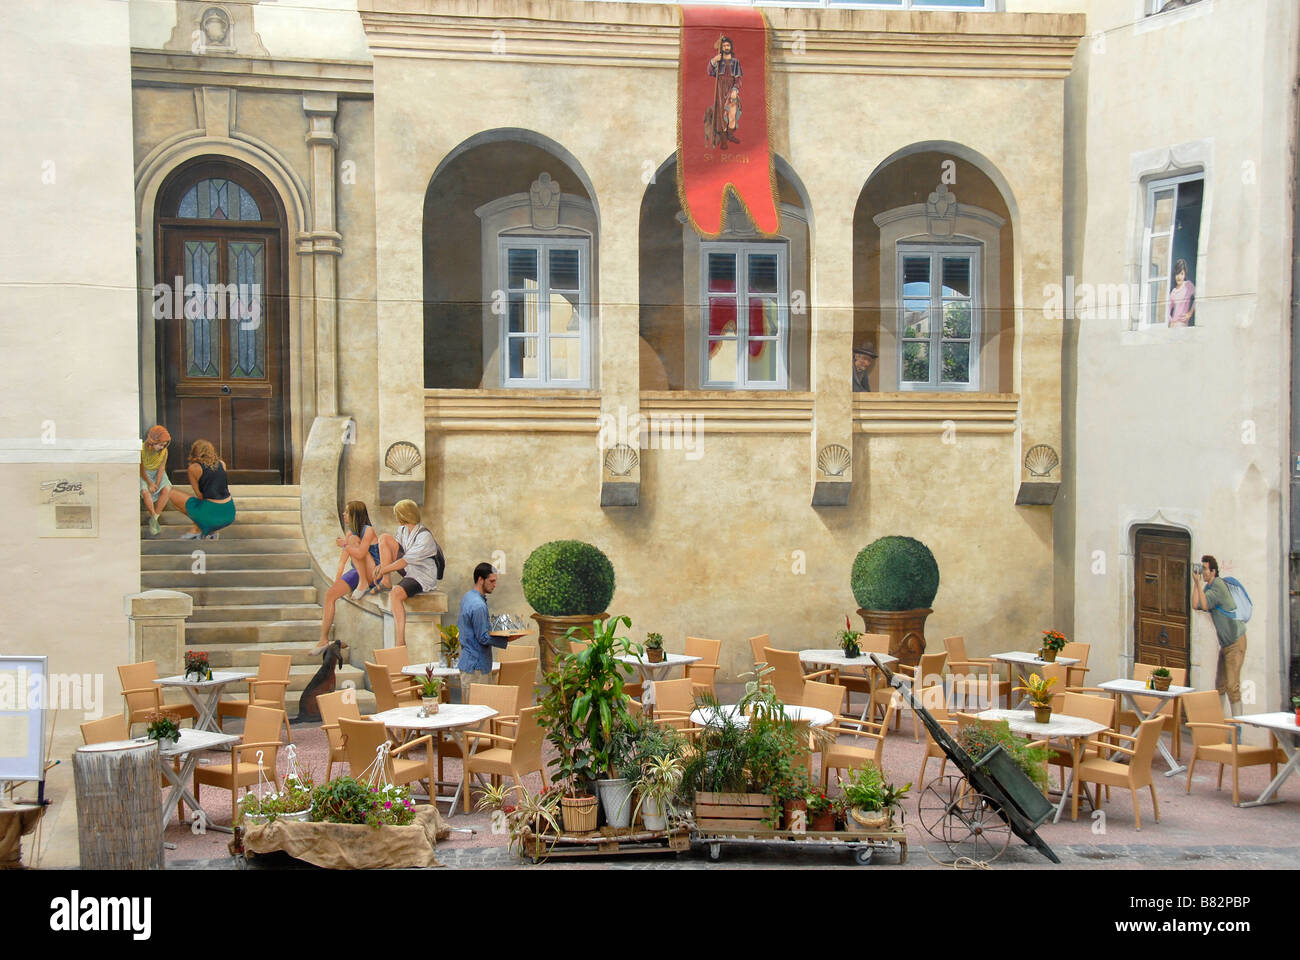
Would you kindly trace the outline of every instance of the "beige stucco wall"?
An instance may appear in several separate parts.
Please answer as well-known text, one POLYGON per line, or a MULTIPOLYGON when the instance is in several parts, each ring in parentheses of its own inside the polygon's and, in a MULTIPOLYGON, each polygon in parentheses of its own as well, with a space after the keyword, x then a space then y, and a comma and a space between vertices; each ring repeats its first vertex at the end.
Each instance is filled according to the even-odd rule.
MULTIPOLYGON (((0 110, 7 146, 0 161, 0 182, 11 227, 0 241, 0 325, 6 346, 6 401, 0 407, 0 498, 10 506, 0 527, 0 575, 13 588, 0 634, 0 654, 47 656, 50 673, 89 674, 102 684, 102 703, 69 704, 47 716, 53 730, 52 757, 65 761, 51 772, 46 794, 54 800, 44 826, 46 866, 75 866, 78 855, 70 752, 81 742, 77 724, 96 714, 121 710, 116 666, 130 660, 123 597, 139 589, 138 403, 127 5, 93 0, 72 0, 54 5, 15 4, 7 6, 0 53, 11 75, 28 79, 0 110), (41 539, 37 507, 41 482, 71 473, 96 473, 98 488, 98 530, 89 538, 41 539), (51 428, 55 443, 41 442, 51 428)), ((18 789, 19 796, 34 796, 34 786, 18 789)))
MULTIPOLYGON (((1124 319, 1079 319, 1070 324, 1066 355, 1069 435, 1065 462, 1074 482, 1058 511, 1057 570, 1073 579, 1072 597, 1060 595, 1058 610, 1078 639, 1093 642, 1093 661, 1126 669, 1133 646, 1132 524, 1143 520, 1188 530, 1193 561, 1208 552, 1245 584, 1254 602, 1243 680, 1255 685, 1256 701, 1246 712, 1278 710, 1287 685, 1286 498, 1288 415, 1291 164, 1296 118, 1289 91, 1296 75, 1297 8, 1290 2, 1205 3, 1148 19, 1135 19, 1132 0, 1094 2, 1088 30, 1105 38, 1081 44, 1071 82, 1067 230, 1072 272, 1081 283, 1120 284, 1130 281, 1129 264, 1138 260, 1143 209, 1139 199, 1135 156, 1173 146, 1175 158, 1199 155, 1206 170, 1195 328, 1131 333, 1124 319), (1234 56, 1231 85, 1209 72, 1176 65, 1221 61, 1225 51, 1248 51, 1250 56, 1234 56)), ((1208 614, 1193 613, 1191 684, 1213 686, 1218 648, 1208 614)))

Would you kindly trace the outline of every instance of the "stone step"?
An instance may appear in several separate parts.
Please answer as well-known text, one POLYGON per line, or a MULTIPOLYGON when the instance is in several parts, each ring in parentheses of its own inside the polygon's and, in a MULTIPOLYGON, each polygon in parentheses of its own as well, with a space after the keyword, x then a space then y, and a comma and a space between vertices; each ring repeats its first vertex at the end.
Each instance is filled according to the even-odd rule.
MULTIPOLYGON (((295 640, 284 640, 255 644, 240 644, 211 647, 208 651, 211 664, 217 669, 219 659, 221 668, 248 670, 257 668, 261 655, 265 653, 291 656, 293 665, 308 668, 313 671, 321 665, 321 653, 310 653, 319 637, 319 626, 311 641, 306 643, 295 640)), ((345 657, 350 653, 345 650, 345 657)))
MULTIPOLYGON (((201 584, 182 588, 182 592, 189 594, 194 600, 196 614, 199 608, 224 607, 236 608, 253 605, 301 605, 320 609, 315 586, 239 587, 215 587, 201 584)), ((286 619, 285 617, 268 617, 266 619, 286 619)), ((288 617, 287 619, 300 619, 297 617, 288 617)), ((219 617, 206 619, 226 619, 219 617)))
POLYGON ((158 538, 144 538, 141 543, 141 556, 183 555, 188 557, 194 550, 201 550, 209 556, 216 554, 234 555, 239 554, 289 554, 308 556, 305 540, 300 537, 296 540, 281 536, 273 538, 226 538, 223 531, 223 538, 216 541, 179 540, 173 533, 165 529, 158 538))
MULTIPOLYGON (((237 513, 242 516, 246 511, 265 511, 282 512, 299 511, 301 507, 301 499, 297 497, 235 497, 237 513)), ((169 506, 162 515, 164 519, 171 513, 181 514, 173 506, 169 506)), ((140 516, 147 518, 148 515, 141 502, 140 516)))
MULTIPOLYGON (((272 539, 305 543, 300 524, 286 523, 257 523, 243 524, 238 520, 233 524, 220 530, 218 542, 222 540, 272 539)), ((150 537, 146 530, 142 530, 142 537, 146 542, 162 540, 181 540, 190 527, 187 523, 161 525, 159 535, 150 537)), ((210 543, 215 541, 192 541, 196 543, 210 543)))
POLYGON ((255 587, 310 586, 314 583, 311 569, 296 569, 284 570, 268 569, 264 570, 235 570, 217 571, 209 570, 204 574, 196 574, 189 571, 149 571, 141 573, 141 589, 176 589, 214 587, 255 587))
MULTIPOLYGON (((374 694, 370 691, 361 687, 359 681, 355 688, 356 701, 360 714, 364 716, 378 712, 374 694)), ((285 697, 286 712, 291 721, 297 715, 299 702, 302 694, 302 690, 288 690, 285 697)), ((246 701, 246 689, 243 694, 225 696, 223 699, 246 701)), ((336 679, 336 690, 343 688, 341 676, 336 679)), ((233 718, 227 718, 227 728, 232 723, 240 722, 233 718)), ((233 690, 237 689, 233 686, 226 689, 233 690)), ((336 775, 339 770, 336 765, 336 775)), ((324 773, 322 768, 320 776, 324 773)))
MULTIPOLYGON (((286 693, 299 693, 305 688, 320 666, 319 657, 314 665, 304 664, 290 666, 290 683, 286 693)), ((338 666, 336 674, 336 689, 342 688, 347 680, 351 682, 359 695, 364 686, 364 671, 348 664, 338 666)), ((248 689, 246 682, 231 683, 226 689, 229 696, 222 699, 246 700, 248 689)), ((255 657, 251 663, 242 665, 241 669, 255 669, 258 661, 255 657)), ((215 671, 223 668, 213 661, 212 666, 215 671)), ((291 718, 294 711, 290 711, 291 718)))
POLYGON ((215 650, 224 647, 228 650, 233 646, 284 643, 297 643, 306 646, 314 645, 320 638, 320 621, 302 620, 285 620, 264 622, 228 621, 189 621, 186 627, 186 643, 191 648, 215 650))
MULTIPOLYGON (((284 524, 301 526, 301 517, 299 508, 280 510, 244 510, 242 503, 236 503, 237 512, 235 524, 230 529, 241 524, 284 524)), ((187 527, 192 525, 191 519, 181 512, 169 509, 159 516, 159 522, 163 527, 179 525, 187 527)), ((148 527, 148 514, 141 509, 140 518, 142 526, 148 527)))
MULTIPOLYGON (((311 561, 309 554, 302 552, 297 553, 241 554, 229 554, 207 553, 204 560, 207 571, 224 571, 277 569, 281 570, 296 569, 310 569, 311 561)), ((171 554, 141 555, 141 570, 146 572, 155 571, 190 571, 195 561, 188 552, 171 554)))
POLYGON ((245 621, 271 622, 289 620, 310 620, 319 621, 323 615, 323 608, 313 603, 283 604, 250 603, 237 605, 209 605, 195 606, 189 619, 190 624, 202 622, 245 621))
MULTIPOLYGON (((229 484, 228 489, 234 498, 259 496, 266 497, 301 499, 301 487, 296 485, 250 484, 229 484)), ((193 494, 193 487, 188 484, 172 484, 175 488, 188 496, 193 494)))

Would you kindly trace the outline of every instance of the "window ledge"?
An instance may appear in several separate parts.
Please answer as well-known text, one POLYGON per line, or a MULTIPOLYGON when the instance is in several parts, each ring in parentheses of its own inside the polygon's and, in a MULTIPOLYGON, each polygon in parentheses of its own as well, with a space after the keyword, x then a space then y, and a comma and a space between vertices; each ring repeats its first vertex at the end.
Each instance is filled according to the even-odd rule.
POLYGON ((705 430, 715 433, 784 433, 807 434, 812 431, 814 394, 809 392, 773 391, 733 391, 704 390, 700 391, 641 391, 641 416, 652 424, 669 424, 689 418, 705 430))
POLYGON ((940 433, 950 428, 966 433, 1011 434, 1016 430, 1019 402, 1019 394, 908 391, 883 393, 855 394, 853 399, 854 433, 881 434, 940 433))
POLYGON ((565 390, 551 389, 425 389, 425 429, 440 432, 542 432, 596 434, 599 425, 600 391, 585 389, 565 390))

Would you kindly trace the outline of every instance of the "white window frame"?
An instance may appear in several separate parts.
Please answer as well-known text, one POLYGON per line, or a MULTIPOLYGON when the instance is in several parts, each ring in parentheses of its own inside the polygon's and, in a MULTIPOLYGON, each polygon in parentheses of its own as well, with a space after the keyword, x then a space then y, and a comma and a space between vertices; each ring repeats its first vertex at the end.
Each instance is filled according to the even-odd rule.
POLYGON ((584 237, 537 237, 522 235, 499 235, 498 244, 500 289, 506 297, 499 324, 501 385, 508 388, 555 388, 584 389, 590 386, 590 348, 591 336, 590 313, 590 240, 584 237), (550 374, 551 349, 549 278, 549 251, 554 248, 578 248, 579 296, 579 350, 581 374, 578 379, 553 379, 550 374), (510 346, 512 339, 523 339, 509 330, 509 250, 524 249, 537 251, 539 280, 538 295, 539 313, 537 338, 538 346, 538 377, 534 379, 510 377, 510 346))
POLYGON ((899 241, 896 246, 897 356, 896 368, 898 389, 902 391, 931 392, 979 392, 981 381, 983 290, 983 249, 980 243, 944 243, 899 241), (942 257, 953 253, 971 257, 971 330, 970 334, 971 354, 969 365, 970 379, 969 383, 946 383, 941 380, 942 356, 942 257), (910 298, 906 295, 903 283, 905 258, 922 254, 930 256, 930 289, 931 329, 930 338, 931 378, 928 382, 905 381, 904 376, 906 303, 910 298))
MULTIPOLYGON (((1168 260, 1164 266, 1167 272, 1156 278, 1150 277, 1147 272, 1154 237, 1153 226, 1155 210, 1155 193, 1190 181, 1202 181, 1201 215, 1198 219, 1198 234, 1205 209, 1205 171, 1197 171, 1181 175, 1156 177, 1146 181, 1144 193, 1143 228, 1138 280, 1140 287, 1140 301, 1139 328, 1168 327, 1167 316, 1151 319, 1152 302, 1150 292, 1152 280, 1157 280, 1164 284, 1166 299, 1174 261, 1172 240, 1177 219, 1178 201, 1177 188, 1175 192, 1173 214, 1168 235, 1170 239, 1168 260)), ((1197 241, 1197 264, 1199 269, 1199 235, 1197 241)))
POLYGON ((701 390, 787 390, 789 380, 789 343, 788 241, 700 242, 701 333, 700 348, 700 378, 701 390), (776 380, 749 382, 747 378, 749 292, 748 287, 748 254, 777 254, 777 312, 778 324, 776 370, 776 380), (708 264, 710 254, 728 253, 736 255, 737 343, 737 365, 735 382, 709 380, 709 303, 708 264))

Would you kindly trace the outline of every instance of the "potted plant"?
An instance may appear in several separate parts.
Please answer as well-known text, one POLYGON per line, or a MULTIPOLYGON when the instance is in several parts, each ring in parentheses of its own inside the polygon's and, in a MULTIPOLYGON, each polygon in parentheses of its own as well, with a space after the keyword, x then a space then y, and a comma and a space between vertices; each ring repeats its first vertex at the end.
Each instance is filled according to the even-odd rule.
POLYGON ((1058 653, 1063 649, 1067 642, 1065 635, 1056 630, 1044 630, 1040 653, 1040 658, 1047 662, 1055 662, 1058 653))
POLYGON ((184 657, 184 676, 188 681, 191 677, 198 681, 212 680, 212 671, 210 666, 208 653, 199 651, 186 651, 184 657))
POLYGON ((808 829, 813 832, 833 832, 836 828, 836 816, 835 803, 822 791, 810 792, 805 795, 806 804, 809 820, 808 829))
POLYGON ((310 772, 294 773, 287 775, 282 789, 264 794, 248 791, 241 798, 239 806, 239 821, 257 824, 274 822, 278 819, 306 821, 310 818, 314 785, 310 772))
POLYGON ((634 784, 639 796, 635 813, 641 814, 646 830, 662 831, 667 829, 669 817, 675 813, 674 801, 677 797, 682 783, 684 766, 680 758, 666 754, 649 758, 641 767, 641 775, 634 784))
POLYGON ((443 678, 434 676, 432 665, 425 667, 425 675, 419 682, 421 692, 422 708, 426 717, 438 713, 441 695, 444 684, 443 678))
POLYGON ((845 629, 838 632, 836 640, 838 645, 844 653, 845 657, 851 659, 859 657, 862 653, 859 644, 862 633, 851 629, 851 623, 847 614, 845 629))
POLYGON ((1160 691, 1167 691, 1171 684, 1172 675, 1168 668, 1162 666, 1155 668, 1152 672, 1151 676, 1153 683, 1153 689, 1160 691))
POLYGON ((592 545, 574 540, 559 540, 546 543, 536 548, 525 561, 522 570, 522 586, 525 598, 535 612, 531 617, 539 623, 541 667, 549 670, 552 653, 567 652, 567 631, 575 626, 593 629, 596 621, 603 617, 614 593, 615 581, 613 566, 605 554, 592 545))
POLYGON ((149 739, 157 741, 160 748, 170 746, 174 747, 178 744, 181 732, 178 723, 169 715, 162 713, 152 713, 149 718, 146 734, 149 739))
POLYGON ((1052 706, 1052 688, 1056 682, 1056 677, 1044 678, 1035 673, 1031 673, 1030 677, 1027 681, 1022 674, 1020 677, 1021 685, 1014 688, 1015 692, 1026 692, 1035 714, 1035 720, 1039 723, 1046 723, 1050 721, 1052 706))
POLYGON ((874 763, 869 761, 853 773, 852 779, 839 781, 846 810, 846 822, 848 830, 860 832, 887 828, 892 822, 894 810, 901 806, 902 798, 910 791, 910 782, 901 788, 886 783, 883 773, 874 763))
POLYGON ((645 647, 648 661, 652 663, 657 663, 662 662, 664 658, 663 639, 662 634, 651 632, 646 635, 645 647))
POLYGON ((560 825, 557 819, 561 792, 552 786, 544 786, 538 793, 534 793, 522 784, 486 786, 477 809, 492 811, 492 833, 506 833, 510 837, 509 846, 519 857, 530 856, 535 862, 545 858, 560 833, 560 825))
POLYGON ((606 799, 606 814, 630 820, 630 780, 618 776, 617 767, 625 761, 629 730, 636 726, 627 709, 631 699, 623 692, 624 684, 634 669, 616 657, 641 654, 641 646, 617 635, 620 626, 631 627, 630 618, 620 616, 598 621, 590 631, 571 626, 564 640, 584 634, 590 639, 587 648, 574 655, 557 657, 544 677, 545 695, 540 699, 538 720, 557 752, 558 780, 566 786, 560 804, 566 832, 585 832, 596 829, 596 799, 589 793, 593 781, 606 799))
POLYGON ((460 657, 461 645, 459 638, 459 627, 455 624, 438 626, 441 636, 440 647, 445 667, 455 667, 460 657))
POLYGON ((376 829, 386 826, 408 826, 415 820, 415 807, 408 788, 391 785, 369 786, 349 776, 336 778, 314 789, 311 795, 310 817, 313 821, 331 823, 369 826, 376 829))
POLYGON ((910 537, 888 536, 874 541, 857 554, 852 566, 851 585, 867 633, 887 634, 890 638, 889 653, 907 665, 916 665, 926 648, 924 627, 939 586, 939 570, 933 554, 923 543, 910 537))

